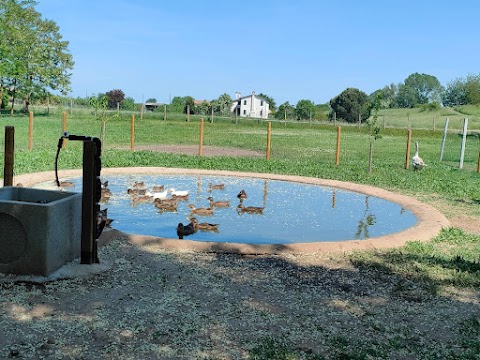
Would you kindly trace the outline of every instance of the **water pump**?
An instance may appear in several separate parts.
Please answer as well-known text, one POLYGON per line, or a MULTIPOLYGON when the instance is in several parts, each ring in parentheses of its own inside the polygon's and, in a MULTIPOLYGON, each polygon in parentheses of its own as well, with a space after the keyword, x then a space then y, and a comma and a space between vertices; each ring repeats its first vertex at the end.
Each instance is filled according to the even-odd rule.
POLYGON ((77 135, 70 135, 66 132, 59 138, 55 162, 55 175, 57 186, 60 186, 58 175, 58 158, 65 139, 73 141, 83 141, 83 180, 82 203, 82 220, 81 243, 81 264, 88 264, 99 263, 98 254, 98 239, 105 225, 101 221, 97 221, 100 215, 101 183, 100 175, 101 171, 101 141, 96 137, 77 135))

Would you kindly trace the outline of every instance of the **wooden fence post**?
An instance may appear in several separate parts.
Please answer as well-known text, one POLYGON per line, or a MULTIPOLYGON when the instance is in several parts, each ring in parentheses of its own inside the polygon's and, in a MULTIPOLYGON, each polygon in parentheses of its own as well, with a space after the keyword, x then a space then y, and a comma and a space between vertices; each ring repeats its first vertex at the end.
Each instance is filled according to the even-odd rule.
POLYGON ((136 115, 132 114, 131 121, 131 151, 134 152, 135 140, 135 116, 136 115))
POLYGON ((410 153, 411 141, 412 133, 412 129, 408 129, 407 140, 406 161, 405 159, 405 169, 408 170, 409 168, 410 153))
POLYGON ((267 124, 267 143, 266 156, 266 160, 270 160, 271 144, 271 121, 268 121, 267 124))
POLYGON ((341 126, 338 126, 337 129, 337 134, 336 151, 336 159, 335 164, 338 165, 339 165, 340 153, 340 144, 341 130, 341 126))
POLYGON ((33 112, 30 112, 29 115, 29 125, 28 142, 28 150, 32 150, 33 144, 33 112))
POLYGON ((200 131, 199 148, 199 156, 202 157, 203 153, 203 138, 204 124, 204 120, 202 117, 200 120, 200 131))
POLYGON ((480 149, 479 151, 477 163, 477 173, 479 173, 480 175, 480 149))
POLYGON ((461 151, 460 155, 460 159, 459 168, 462 169, 463 169, 464 164, 464 160, 466 144, 466 140, 468 125, 468 118, 464 118, 463 128, 462 135, 461 151))
POLYGON ((14 162, 14 126, 5 126, 5 142, 4 165, 4 177, 3 186, 13 186, 14 162))
POLYGON ((441 146, 440 156, 439 161, 442 161, 443 159, 444 152, 446 140, 448 129, 449 118, 447 117, 445 120, 445 124, 443 134, 441 146))
MULTIPOLYGON (((67 130, 67 124, 66 126, 67 119, 67 115, 65 111, 64 111, 62 115, 62 129, 63 134, 65 134, 67 130)), ((67 139, 63 138, 62 143, 62 148, 65 149, 66 147, 66 140, 67 139)))

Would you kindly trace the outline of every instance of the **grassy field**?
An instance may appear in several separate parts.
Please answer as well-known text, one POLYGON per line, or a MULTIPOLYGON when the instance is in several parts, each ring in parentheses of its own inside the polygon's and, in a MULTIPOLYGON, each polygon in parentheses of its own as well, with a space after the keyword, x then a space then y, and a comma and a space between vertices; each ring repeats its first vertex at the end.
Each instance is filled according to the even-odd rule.
MULTIPOLYGON (((478 135, 480 111, 476 108, 467 107, 460 109, 443 109, 433 112, 385 110, 380 113, 379 121, 385 121, 382 137, 374 142, 373 171, 368 173, 369 136, 366 129, 342 125, 340 164, 335 166, 335 151, 337 139, 337 128, 331 124, 313 123, 272 122, 272 151, 270 161, 262 157, 203 157, 147 151, 130 151, 130 136, 131 116, 127 114, 107 122, 103 167, 159 166, 230 170, 301 175, 369 184, 413 196, 440 208, 450 219, 461 214, 476 222, 480 220, 480 175, 476 171, 480 147, 478 135), (412 141, 420 142, 420 154, 429 166, 422 171, 405 170, 407 131, 408 126, 413 128, 412 141), (472 132, 467 138, 467 150, 463 169, 459 169, 461 119, 469 117, 472 132), (447 137, 444 161, 439 161, 443 122, 446 116, 452 122, 451 131, 447 137), (433 118, 437 119, 437 129, 433 131, 433 118)), ((441 235, 426 244, 413 241, 401 249, 385 251, 369 251, 333 256, 329 259, 339 267, 348 266, 354 268, 342 276, 353 279, 355 273, 365 274, 377 287, 392 286, 390 290, 409 305, 408 316, 429 318, 422 312, 432 304, 441 305, 467 292, 475 310, 466 318, 444 318, 453 337, 441 343, 424 335, 421 326, 395 330, 395 321, 385 315, 385 324, 374 322, 372 313, 355 318, 371 331, 369 336, 356 338, 355 343, 349 342, 348 328, 339 326, 331 318, 331 329, 316 329, 326 335, 322 340, 322 351, 296 347, 295 337, 283 331, 281 336, 272 331, 250 343, 248 359, 366 359, 371 358, 480 359, 480 316, 478 306, 480 279, 480 235, 453 228, 444 230, 441 235)), ((62 132, 61 113, 51 115, 35 114, 32 152, 28 148, 28 116, 0 116, 0 126, 15 126, 15 174, 53 170, 57 141, 62 132)), ((141 119, 137 116, 135 123, 135 145, 184 144, 197 146, 200 126, 198 119, 173 118, 163 122, 163 114, 150 114, 141 119)), ((205 146, 247 149, 265 153, 267 129, 265 121, 224 119, 205 123, 205 146)), ((68 131, 73 134, 100 136, 100 123, 92 114, 68 114, 68 131)), ((69 142, 60 155, 60 169, 81 168, 81 144, 69 142)), ((358 297, 349 300, 355 306, 358 297)), ((212 356, 204 359, 225 358, 212 356)), ((0 141, 3 152, 3 136, 0 141)), ((409 157, 413 155, 413 145, 409 157)))

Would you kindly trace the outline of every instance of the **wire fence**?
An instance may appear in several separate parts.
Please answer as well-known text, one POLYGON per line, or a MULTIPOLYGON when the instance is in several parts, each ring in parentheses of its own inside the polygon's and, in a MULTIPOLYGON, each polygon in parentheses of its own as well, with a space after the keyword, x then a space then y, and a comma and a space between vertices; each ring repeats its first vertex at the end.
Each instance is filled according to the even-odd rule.
MULTIPOLYGON (((0 126, 15 126, 15 151, 39 151, 54 152, 59 138, 65 130, 71 134, 95 136, 101 139, 104 151, 114 150, 170 152, 201 156, 228 156, 232 155, 245 157, 268 158, 274 160, 293 159, 301 166, 302 161, 312 160, 326 164, 353 164, 367 161, 369 150, 369 134, 365 126, 336 122, 271 120, 214 116, 213 119, 197 115, 177 114, 147 113, 109 112, 102 122, 91 110, 75 112, 71 115, 66 111, 61 112, 56 107, 54 112, 47 113, 42 109, 27 116, 18 113, 13 116, 0 116, 0 126), (340 138, 338 134, 339 126, 341 130, 340 138)), ((480 127, 473 121, 473 126, 464 138, 462 127, 453 122, 446 133, 443 151, 441 154, 442 133, 444 129, 439 126, 435 130, 421 131, 414 130, 413 141, 421 140, 422 149, 429 149, 430 161, 440 161, 440 154, 444 163, 453 167, 461 167, 468 171, 478 171, 478 165, 480 149, 480 127), (462 142, 464 142, 465 153, 461 154, 462 142)), ((383 138, 378 141, 378 150, 382 156, 377 155, 377 161, 398 166, 405 164, 407 128, 385 128, 382 132, 383 138)), ((4 160, 4 136, 0 135, 1 164, 4 160)), ((66 147, 81 150, 80 144, 66 143, 66 147)))

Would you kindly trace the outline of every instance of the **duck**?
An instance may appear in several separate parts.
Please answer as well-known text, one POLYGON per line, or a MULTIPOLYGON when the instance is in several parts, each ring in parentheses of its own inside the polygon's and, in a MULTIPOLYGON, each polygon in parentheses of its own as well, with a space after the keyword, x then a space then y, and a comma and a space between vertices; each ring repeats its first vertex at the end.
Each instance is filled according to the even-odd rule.
POLYGON ((155 199, 162 199, 162 200, 167 198, 168 194, 168 190, 164 190, 166 191, 158 192, 153 192, 147 191, 145 194, 145 196, 149 196, 150 197, 155 201, 155 199))
POLYGON ((230 202, 226 200, 224 201, 214 201, 213 197, 211 196, 210 195, 207 199, 209 200, 210 204, 210 208, 217 207, 224 207, 222 208, 228 207, 230 206, 230 202))
POLYGON ((152 197, 147 195, 141 195, 133 194, 132 201, 134 204, 139 203, 147 203, 152 201, 152 197))
POLYGON ((224 190, 225 188, 225 184, 221 183, 219 184, 215 184, 209 183, 209 188, 210 192, 212 190, 224 190))
POLYGON ((238 193, 237 198, 241 201, 239 202, 243 202, 243 200, 247 198, 247 193, 243 189, 238 193))
POLYGON ((127 191, 128 194, 130 194, 145 195, 146 193, 146 189, 132 188, 128 188, 127 191))
POLYGON ((239 213, 252 213, 250 214, 256 213, 258 214, 263 213, 264 207, 249 206, 245 207, 241 202, 237 207, 239 213))
POLYGON ((111 223, 115 220, 108 218, 108 208, 104 208, 106 209, 101 210, 97 213, 96 226, 96 230, 95 237, 98 239, 103 231, 105 227, 110 227, 111 223))
POLYGON ((182 190, 176 190, 175 188, 171 188, 167 190, 173 195, 171 196, 181 197, 188 196, 189 193, 188 190, 180 191, 182 190))
POLYGON ((195 233, 196 231, 194 227, 193 223, 190 222, 189 224, 185 225, 182 223, 180 223, 177 225, 176 232, 179 239, 183 239, 184 237, 195 233))
POLYGON ((176 198, 172 198, 160 199, 158 198, 153 200, 155 204, 178 204, 178 202, 176 198))
POLYGON ((163 192, 165 190, 165 186, 163 185, 154 185, 152 189, 153 192, 163 192))
POLYGON ((159 199, 155 199, 154 202, 155 207, 161 211, 170 211, 174 212, 177 211, 178 207, 178 203, 175 201, 171 201, 174 199, 167 199, 163 200, 159 199))
POLYGON ((172 197, 172 199, 175 199, 177 201, 185 201, 189 199, 189 195, 188 194, 186 195, 177 195, 173 194, 172 197))
POLYGON ((191 214, 206 215, 212 215, 214 211, 214 210, 212 207, 208 208, 196 208, 194 204, 189 204, 188 206, 190 209, 191 214))
POLYGON ((412 163, 414 170, 420 170, 427 166, 419 155, 419 147, 418 142, 415 142, 416 150, 416 151, 413 157, 412 158, 412 163))
POLYGON ((101 186, 101 197, 105 199, 105 198, 109 198, 112 194, 111 190, 108 188, 109 184, 109 182, 107 181, 103 182, 100 182, 101 186))
POLYGON ((138 182, 140 181, 135 181, 133 185, 133 188, 144 188, 145 186, 145 185, 144 181, 138 182))
POLYGON ((218 231, 219 224, 209 223, 204 222, 200 223, 199 223, 197 218, 196 217, 192 217, 190 220, 193 225, 195 230, 212 231, 218 231))

